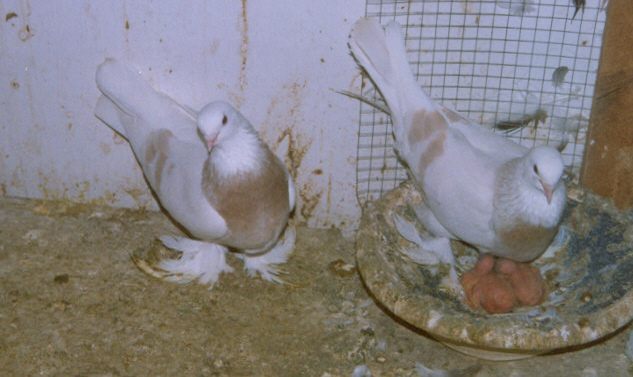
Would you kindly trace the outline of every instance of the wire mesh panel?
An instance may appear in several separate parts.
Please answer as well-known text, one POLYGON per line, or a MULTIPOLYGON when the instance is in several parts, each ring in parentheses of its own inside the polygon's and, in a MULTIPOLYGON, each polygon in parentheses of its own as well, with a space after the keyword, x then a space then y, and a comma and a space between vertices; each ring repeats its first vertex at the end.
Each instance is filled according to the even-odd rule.
MULTIPOLYGON (((528 147, 546 144, 561 148, 569 177, 576 181, 581 166, 599 59, 606 13, 601 0, 587 0, 586 6, 577 12, 573 0, 499 0, 495 1, 439 0, 406 1, 390 0, 367 0, 366 15, 378 19, 383 25, 393 19, 402 25, 410 63, 419 83, 434 99, 476 121, 528 147)), ((389 116, 361 102, 357 158, 357 195, 360 203, 375 199, 407 177, 393 150, 393 141, 389 116)), ((369 81, 364 77, 362 94, 371 99, 381 99, 369 81)))

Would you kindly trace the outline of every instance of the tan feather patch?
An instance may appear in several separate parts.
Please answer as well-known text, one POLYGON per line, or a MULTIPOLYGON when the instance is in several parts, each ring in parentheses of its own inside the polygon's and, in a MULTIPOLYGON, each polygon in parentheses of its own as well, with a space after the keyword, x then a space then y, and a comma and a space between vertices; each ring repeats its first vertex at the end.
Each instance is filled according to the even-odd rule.
POLYGON ((517 261, 522 262, 530 261, 536 258, 550 245, 557 233, 557 227, 549 228, 541 227, 519 222, 507 228, 499 229, 498 236, 503 246, 509 251, 508 256, 517 261))
POLYGON ((408 136, 408 143, 412 146, 422 141, 428 140, 435 132, 447 129, 448 125, 446 119, 437 111, 433 111, 429 112, 424 110, 419 110, 413 115, 411 127, 408 136))
POLYGON ((418 168, 419 176, 420 179, 423 178, 425 173, 428 166, 440 156, 441 156, 444 150, 444 145, 446 138, 446 131, 441 131, 429 144, 421 155, 418 168))

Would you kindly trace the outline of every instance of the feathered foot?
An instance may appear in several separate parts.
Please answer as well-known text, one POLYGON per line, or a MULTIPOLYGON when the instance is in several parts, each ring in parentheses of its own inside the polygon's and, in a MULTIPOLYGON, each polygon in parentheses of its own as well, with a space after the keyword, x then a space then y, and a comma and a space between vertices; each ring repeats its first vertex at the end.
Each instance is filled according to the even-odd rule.
POLYGON ((169 236, 164 236, 159 239, 165 247, 179 251, 183 254, 177 259, 164 259, 159 261, 156 265, 152 265, 145 260, 134 256, 132 258, 133 262, 143 271, 151 276, 170 282, 184 284, 197 280, 199 284, 208 285, 212 288, 219 278, 220 274, 224 272, 228 273, 233 272, 233 268, 226 263, 226 256, 227 248, 220 245, 190 239, 185 237, 169 236))
POLYGON ((240 254, 236 255, 244 262, 244 267, 247 273, 250 277, 254 277, 258 274, 265 280, 279 284, 283 284, 285 282, 278 276, 287 273, 278 267, 278 265, 285 263, 294 248, 296 237, 296 232, 293 225, 289 224, 282 237, 275 246, 265 253, 257 255, 240 254))
POLYGON ((449 276, 443 280, 442 285, 460 295, 462 291, 455 267, 456 263, 452 250, 449 239, 444 237, 430 238, 423 238, 412 223, 397 214, 393 216, 393 221, 397 231, 404 238, 416 245, 416 247, 399 250, 407 257, 414 262, 418 264, 430 266, 442 263, 449 265, 449 276))

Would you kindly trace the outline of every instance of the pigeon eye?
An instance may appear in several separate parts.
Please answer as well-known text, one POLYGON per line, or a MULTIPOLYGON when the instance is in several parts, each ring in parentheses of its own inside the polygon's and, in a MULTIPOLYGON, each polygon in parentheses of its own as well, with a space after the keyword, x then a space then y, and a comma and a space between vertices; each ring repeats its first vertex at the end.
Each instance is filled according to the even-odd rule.
POLYGON ((222 125, 226 125, 228 121, 228 119, 226 115, 224 115, 222 119, 222 125))
POLYGON ((533 169, 534 173, 538 175, 539 173, 539 171, 537 165, 535 165, 537 164, 533 165, 533 169))

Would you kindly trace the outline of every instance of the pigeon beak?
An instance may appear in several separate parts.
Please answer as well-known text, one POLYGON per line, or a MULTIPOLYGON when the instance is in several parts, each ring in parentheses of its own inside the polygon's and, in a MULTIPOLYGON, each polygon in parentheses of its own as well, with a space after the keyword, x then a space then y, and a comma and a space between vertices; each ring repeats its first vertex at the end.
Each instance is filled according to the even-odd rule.
POLYGON ((207 138, 205 139, 208 152, 209 150, 210 152, 215 145, 217 140, 217 134, 215 137, 211 138, 207 138))
POLYGON ((550 204, 552 199, 553 193, 553 188, 550 186, 542 182, 541 181, 542 188, 543 186, 543 191, 547 200, 548 204, 550 204))

